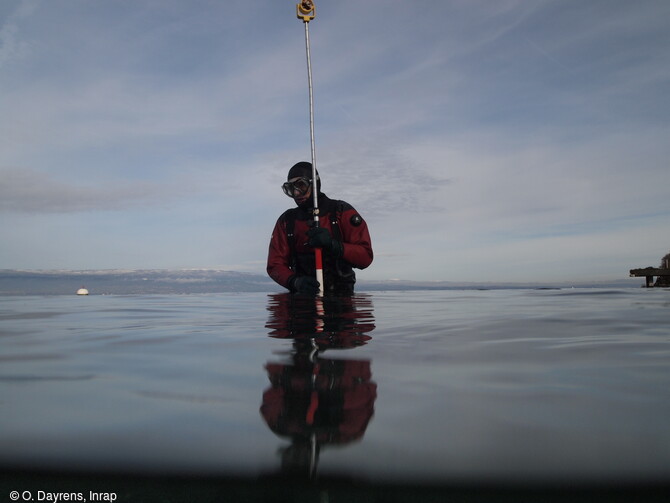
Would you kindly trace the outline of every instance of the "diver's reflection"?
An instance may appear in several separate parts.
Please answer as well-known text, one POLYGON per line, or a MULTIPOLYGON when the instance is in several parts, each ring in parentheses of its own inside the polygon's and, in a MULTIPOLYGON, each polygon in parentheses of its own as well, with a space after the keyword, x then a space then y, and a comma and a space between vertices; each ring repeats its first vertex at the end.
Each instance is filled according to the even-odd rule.
POLYGON ((370 359, 325 358, 322 353, 328 349, 344 349, 363 345, 372 338, 367 334, 375 328, 371 299, 367 296, 360 296, 316 299, 287 294, 270 295, 268 306, 270 316, 267 325, 271 337, 292 339, 292 345, 283 362, 268 362, 265 366, 271 385, 264 393, 261 414, 272 431, 281 437, 289 439, 291 444, 281 449, 282 473, 313 477, 316 473, 321 448, 332 444, 343 445, 362 438, 373 414, 376 395, 376 385, 371 379, 370 359))

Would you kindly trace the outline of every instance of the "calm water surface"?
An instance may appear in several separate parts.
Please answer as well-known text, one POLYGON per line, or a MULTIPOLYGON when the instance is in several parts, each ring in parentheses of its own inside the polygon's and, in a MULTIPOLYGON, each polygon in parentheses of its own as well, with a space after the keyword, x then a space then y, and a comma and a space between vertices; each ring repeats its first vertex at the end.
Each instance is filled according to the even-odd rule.
POLYGON ((657 289, 575 290, 380 292, 318 302, 282 294, 220 294, 176 296, 0 297, 0 465, 13 468, 57 468, 117 470, 153 473, 259 475, 292 472, 308 476, 343 475, 369 480, 575 480, 668 479, 670 472, 670 291, 657 289))

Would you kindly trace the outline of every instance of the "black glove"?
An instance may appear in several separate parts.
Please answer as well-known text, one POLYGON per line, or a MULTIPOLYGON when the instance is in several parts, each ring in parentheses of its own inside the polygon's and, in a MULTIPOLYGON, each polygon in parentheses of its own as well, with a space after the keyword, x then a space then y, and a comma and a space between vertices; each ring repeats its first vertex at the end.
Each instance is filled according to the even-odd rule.
POLYGON ((305 276, 293 275, 289 281, 289 289, 294 292, 301 294, 310 295, 316 295, 319 291, 320 283, 313 277, 309 276, 305 276))
POLYGON ((308 229, 307 236, 308 234, 309 239, 307 244, 314 247, 324 249, 332 253, 336 257, 342 256, 343 250, 343 246, 341 242, 333 238, 327 228, 320 227, 308 229))

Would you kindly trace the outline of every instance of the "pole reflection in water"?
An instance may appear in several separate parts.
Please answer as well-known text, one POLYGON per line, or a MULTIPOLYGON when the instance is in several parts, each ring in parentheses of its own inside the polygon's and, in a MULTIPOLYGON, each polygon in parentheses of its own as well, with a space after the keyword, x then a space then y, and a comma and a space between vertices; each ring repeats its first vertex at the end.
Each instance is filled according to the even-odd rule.
POLYGON ((345 358, 339 352, 336 359, 322 356, 326 350, 349 349, 364 345, 372 338, 367 334, 375 329, 372 302, 369 296, 310 298, 286 293, 269 295, 268 309, 270 313, 266 326, 271 337, 292 340, 291 348, 280 362, 268 362, 265 366, 271 385, 264 393, 260 412, 270 429, 279 436, 289 440, 290 444, 280 449, 282 473, 313 478, 316 474, 320 451, 328 445, 344 445, 362 438, 373 415, 377 386, 371 379, 370 360, 345 358))

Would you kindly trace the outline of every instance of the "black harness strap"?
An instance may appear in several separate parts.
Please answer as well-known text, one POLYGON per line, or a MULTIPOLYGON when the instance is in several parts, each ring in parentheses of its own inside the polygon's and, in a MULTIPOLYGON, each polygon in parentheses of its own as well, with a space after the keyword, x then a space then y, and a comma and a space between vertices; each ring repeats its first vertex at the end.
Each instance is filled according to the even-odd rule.
POLYGON ((293 209, 286 211, 283 216, 288 243, 290 252, 291 262, 291 269, 296 272, 297 266, 296 248, 295 245, 294 232, 296 217, 296 211, 293 209))
POLYGON ((342 242, 342 235, 339 223, 340 218, 343 211, 343 203, 339 200, 336 207, 329 215, 332 231, 332 237, 338 241, 342 242))

